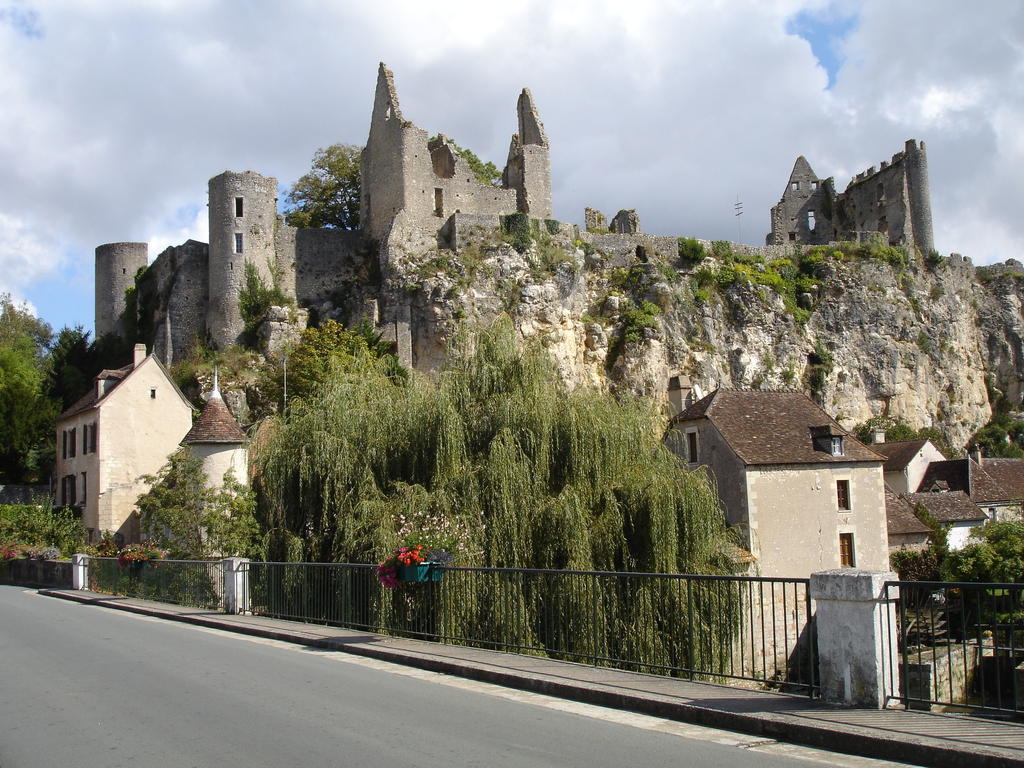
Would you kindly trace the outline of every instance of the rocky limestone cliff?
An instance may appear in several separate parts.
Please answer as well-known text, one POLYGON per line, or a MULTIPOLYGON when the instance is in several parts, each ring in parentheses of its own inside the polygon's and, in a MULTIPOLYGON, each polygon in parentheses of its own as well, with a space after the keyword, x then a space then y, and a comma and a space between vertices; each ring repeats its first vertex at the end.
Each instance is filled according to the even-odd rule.
POLYGON ((428 241, 386 252, 381 285, 347 284, 329 305, 311 307, 312 316, 353 320, 353 309, 375 299, 385 306, 408 302, 412 362, 417 369, 430 371, 443 365, 447 346, 461 323, 486 321, 507 312, 524 338, 537 338, 548 349, 565 379, 575 384, 630 391, 665 399, 669 376, 682 375, 698 396, 720 386, 806 390, 847 428, 880 414, 897 418, 914 427, 934 426, 945 432, 952 446, 960 446, 991 417, 995 397, 1015 408, 1024 393, 1021 297, 1024 290, 1024 269, 1004 268, 987 275, 957 256, 926 265, 891 249, 880 249, 882 257, 844 252, 842 244, 824 249, 748 248, 703 242, 705 258, 684 254, 674 238, 579 233, 575 227, 535 221, 527 241, 480 227, 460 234, 458 249, 431 248, 428 241))

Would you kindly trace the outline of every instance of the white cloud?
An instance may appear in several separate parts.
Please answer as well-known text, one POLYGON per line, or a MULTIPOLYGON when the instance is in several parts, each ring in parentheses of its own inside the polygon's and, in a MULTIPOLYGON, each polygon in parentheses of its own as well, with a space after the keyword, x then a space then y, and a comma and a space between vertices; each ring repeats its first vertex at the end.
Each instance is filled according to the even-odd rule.
POLYGON ((25 285, 51 277, 61 266, 61 260, 54 255, 59 252, 53 239, 33 228, 28 222, 0 212, 0 293, 10 293, 15 296, 21 296, 25 285))
MULTIPOLYGON (((15 222, 32 258, 20 260, 9 242, 0 251, 6 282, 31 298, 33 284, 56 270, 90 274, 94 245, 119 240, 149 240, 152 253, 189 237, 203 239, 206 179, 224 170, 258 170, 288 184, 306 169, 315 148, 337 141, 365 142, 377 62, 384 59, 395 72, 404 115, 430 132, 442 131, 500 165, 506 156, 518 89, 531 87, 551 140, 556 216, 579 222, 584 206, 637 208, 647 231, 716 238, 735 236, 732 206, 738 193, 745 203, 744 238, 758 243, 797 154, 844 187, 850 175, 898 152, 908 137, 927 141, 938 246, 980 259, 1024 253, 1016 184, 1024 170, 1020 121, 1024 106, 1024 4, 988 4, 984 14, 958 0, 928 2, 865 0, 853 6, 858 22, 842 44, 842 61, 833 89, 807 41, 786 33, 787 20, 804 8, 827 14, 833 6, 824 0, 726 3, 589 0, 527 0, 512 4, 449 2, 443 12, 422 3, 291 2, 56 2, 22 3, 39 35, 24 34, 25 25, 0 24, 0 163, 6 178, 0 190, 0 221, 15 222)), ((93 316, 84 288, 81 322, 93 316)))

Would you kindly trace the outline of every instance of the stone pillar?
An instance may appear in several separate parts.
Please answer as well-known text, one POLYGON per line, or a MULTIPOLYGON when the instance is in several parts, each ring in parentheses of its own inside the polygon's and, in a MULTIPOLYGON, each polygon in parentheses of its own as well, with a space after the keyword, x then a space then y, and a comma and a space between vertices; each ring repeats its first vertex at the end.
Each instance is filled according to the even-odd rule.
POLYGON ((245 613, 249 610, 248 587, 248 572, 249 560, 245 558, 225 558, 223 562, 224 584, 224 612, 230 614, 238 614, 245 613))
POLYGON ((89 586, 88 573, 88 556, 84 554, 74 554, 72 557, 72 588, 78 590, 87 590, 89 586))
POLYGON ((815 614, 818 645, 818 666, 822 698, 825 702, 856 707, 883 709, 889 697, 899 695, 899 670, 895 610, 898 588, 891 588, 886 601, 884 582, 897 579, 896 573, 863 571, 852 569, 837 569, 812 574, 810 578, 810 595, 816 606, 815 614))

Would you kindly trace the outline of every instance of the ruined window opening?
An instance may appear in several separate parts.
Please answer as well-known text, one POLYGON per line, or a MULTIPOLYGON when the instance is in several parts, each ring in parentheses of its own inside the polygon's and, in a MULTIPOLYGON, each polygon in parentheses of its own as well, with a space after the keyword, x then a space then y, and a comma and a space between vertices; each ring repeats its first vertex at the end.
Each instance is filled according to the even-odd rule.
POLYGON ((815 212, 812 210, 807 212, 807 224, 809 230, 814 230, 816 227, 816 223, 815 212))
POLYGON ((856 562, 854 544, 854 535, 851 533, 839 533, 840 560, 842 567, 855 567, 856 562))
POLYGON ((122 268, 122 274, 126 274, 126 268, 122 268))
POLYGON ((235 203, 235 217, 239 218, 243 216, 243 197, 235 197, 234 201, 235 203))
POLYGON ((813 191, 818 189, 819 182, 817 181, 811 181, 811 190, 813 191))
POLYGON ((791 191, 798 191, 799 189, 799 183, 798 181, 795 181, 791 182, 790 187, 791 191))
POLYGON ((879 183, 877 189, 877 196, 879 201, 885 201, 885 192, 883 184, 879 183))
POLYGON ((687 462, 691 464, 697 463, 698 459, 698 439, 696 431, 687 432, 687 462))
POLYGON ((228 263, 229 271, 233 271, 233 263, 229 261, 228 263))
POLYGON ((234 233, 234 253, 243 253, 243 233, 234 233))
POLYGON ((795 241, 796 239, 796 233, 794 232, 789 232, 789 236, 788 237, 790 241, 795 241))
POLYGON ((437 217, 443 217, 443 189, 439 188, 434 188, 434 215, 437 217))
POLYGON ((837 499, 838 509, 847 511, 851 509, 850 498, 850 485, 849 480, 837 480, 836 483, 837 499))

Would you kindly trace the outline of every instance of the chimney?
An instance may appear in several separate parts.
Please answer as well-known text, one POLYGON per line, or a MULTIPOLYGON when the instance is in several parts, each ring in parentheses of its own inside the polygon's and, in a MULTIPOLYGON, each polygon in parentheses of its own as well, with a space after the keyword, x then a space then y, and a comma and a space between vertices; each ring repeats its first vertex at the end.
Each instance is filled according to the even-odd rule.
POLYGON ((980 444, 976 443, 970 448, 970 457, 981 467, 983 463, 983 457, 982 450, 980 444))
POLYGON ((135 344, 133 352, 133 367, 137 367, 146 357, 146 344, 135 344))
POLYGON ((669 416, 673 417, 683 411, 690 403, 690 399, 691 388, 689 379, 681 374, 670 376, 668 387, 669 416))
POLYGON ((874 444, 881 444, 885 443, 886 437, 886 433, 884 429, 875 429, 872 434, 872 440, 874 444))
POLYGON ((102 378, 96 378, 96 400, 101 399, 105 395, 107 388, 107 380, 102 378))

